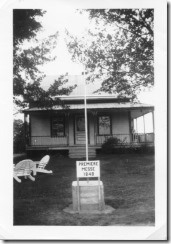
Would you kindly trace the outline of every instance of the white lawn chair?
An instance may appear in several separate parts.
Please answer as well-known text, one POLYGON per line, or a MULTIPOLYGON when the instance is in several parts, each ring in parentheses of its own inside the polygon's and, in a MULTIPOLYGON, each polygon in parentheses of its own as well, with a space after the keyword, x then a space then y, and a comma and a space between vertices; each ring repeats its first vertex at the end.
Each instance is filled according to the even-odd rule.
POLYGON ((28 178, 33 181, 35 181, 35 178, 31 176, 31 172, 34 171, 35 165, 33 161, 28 159, 21 161, 15 165, 14 166, 13 173, 13 177, 17 182, 21 183, 21 179, 17 178, 19 177, 23 177, 28 178))
POLYGON ((36 172, 45 173, 51 174, 53 173, 52 170, 46 170, 45 168, 49 161, 50 157, 51 156, 47 155, 43 157, 40 161, 36 162, 34 162, 36 166, 33 171, 33 175, 35 175, 38 173, 36 172))

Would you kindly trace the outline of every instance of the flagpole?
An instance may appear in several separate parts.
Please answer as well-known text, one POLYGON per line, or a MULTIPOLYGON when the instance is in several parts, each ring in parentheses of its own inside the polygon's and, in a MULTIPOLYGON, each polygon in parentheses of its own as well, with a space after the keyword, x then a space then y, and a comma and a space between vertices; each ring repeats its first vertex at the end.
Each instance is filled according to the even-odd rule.
POLYGON ((88 133, 87 118, 87 108, 86 93, 87 93, 86 89, 86 85, 85 72, 85 68, 83 73, 84 75, 83 74, 84 82, 84 97, 85 111, 84 110, 85 114, 85 132, 86 146, 86 161, 88 161, 88 133))

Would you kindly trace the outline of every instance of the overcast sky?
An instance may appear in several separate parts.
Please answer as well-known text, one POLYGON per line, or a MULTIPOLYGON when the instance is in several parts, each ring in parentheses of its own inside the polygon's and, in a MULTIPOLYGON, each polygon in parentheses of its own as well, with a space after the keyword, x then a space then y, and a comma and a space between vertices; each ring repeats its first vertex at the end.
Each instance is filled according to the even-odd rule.
POLYGON ((42 36, 52 35, 58 31, 59 35, 57 44, 57 48, 55 49, 55 53, 57 57, 57 59, 53 62, 47 63, 49 64, 44 65, 43 69, 46 74, 49 75, 59 75, 63 74, 67 72, 71 75, 80 75, 83 69, 82 65, 81 64, 77 64, 71 61, 71 56, 68 51, 64 40, 65 36, 65 29, 69 30, 72 34, 79 36, 83 35, 84 30, 89 26, 88 14, 80 14, 74 10, 69 9, 62 10, 58 11, 48 10, 42 19, 42 23, 44 30, 42 34, 42 36))

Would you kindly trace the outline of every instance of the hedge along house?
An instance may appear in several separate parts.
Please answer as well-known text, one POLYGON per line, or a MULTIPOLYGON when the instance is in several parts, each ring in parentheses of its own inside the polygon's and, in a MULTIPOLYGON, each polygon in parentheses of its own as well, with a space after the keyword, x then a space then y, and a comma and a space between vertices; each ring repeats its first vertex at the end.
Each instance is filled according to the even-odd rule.
MULTIPOLYGON (((143 144, 150 146, 154 146, 154 107, 149 105, 137 103, 131 103, 129 98, 116 98, 115 96, 103 95, 98 95, 89 94, 93 87, 90 87, 86 101, 87 115, 88 152, 89 158, 96 156, 96 150, 101 148, 102 144, 109 138, 114 137, 119 139, 117 147, 125 146, 128 147, 134 145, 138 147, 143 144), (146 133, 144 123, 144 133, 138 133, 136 130, 137 127, 135 122, 137 118, 143 116, 148 113, 152 113, 153 133, 146 133)), ((44 150, 68 150, 69 154, 69 157, 78 158, 85 157, 85 146, 86 142, 85 129, 85 114, 84 112, 85 108, 82 84, 69 96, 64 96, 60 97, 64 104, 67 105, 67 110, 60 106, 54 106, 48 109, 42 108, 32 108, 24 110, 24 114, 26 127, 26 139, 27 143, 26 148, 27 151, 44 150)), ((76 77, 72 77, 74 83, 77 82, 81 78, 76 77)))

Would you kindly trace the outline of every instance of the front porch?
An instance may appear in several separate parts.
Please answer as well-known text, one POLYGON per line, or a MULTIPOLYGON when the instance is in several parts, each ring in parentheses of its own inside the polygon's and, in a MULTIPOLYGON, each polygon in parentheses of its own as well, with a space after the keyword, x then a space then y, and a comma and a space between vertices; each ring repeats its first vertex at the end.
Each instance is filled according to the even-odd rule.
POLYGON ((138 104, 133 104, 126 102, 122 103, 113 99, 94 99, 90 98, 87 103, 87 120, 85 123, 84 105, 82 100, 74 102, 77 104, 70 104, 70 108, 68 110, 64 110, 60 107, 55 107, 49 110, 35 108, 25 111, 26 139, 26 150, 68 150, 70 157, 72 155, 80 154, 84 155, 84 150, 86 146, 86 137, 88 142, 89 152, 92 156, 96 155, 96 150, 101 148, 101 147, 106 140, 110 138, 117 138, 117 143, 116 147, 131 147, 133 146, 140 147, 141 145, 154 146, 154 108, 148 105, 138 104), (153 123, 153 128, 149 131, 145 124, 144 116, 149 113, 152 113, 151 125, 153 123), (143 117, 144 124, 142 133, 138 130, 137 123, 137 118, 143 117))

